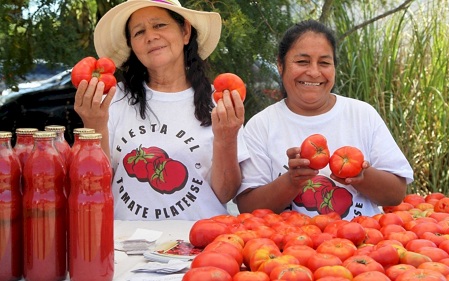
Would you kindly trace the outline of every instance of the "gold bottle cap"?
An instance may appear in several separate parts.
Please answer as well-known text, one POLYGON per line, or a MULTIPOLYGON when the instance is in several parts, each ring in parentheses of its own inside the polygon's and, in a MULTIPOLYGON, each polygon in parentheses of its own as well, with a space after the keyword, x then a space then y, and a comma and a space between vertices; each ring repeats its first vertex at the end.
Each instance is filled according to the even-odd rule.
POLYGON ((36 128, 17 128, 15 131, 15 133, 20 135, 25 134, 29 134, 31 135, 38 131, 38 129, 36 128))
POLYGON ((65 131, 65 127, 61 125, 48 125, 46 126, 45 127, 45 131, 61 132, 65 131))
POLYGON ((100 133, 88 133, 86 134, 80 134, 79 137, 80 140, 87 140, 100 139, 102 138, 102 134, 100 133))
POLYGON ((11 138, 12 136, 12 132, 6 131, 0 131, 0 138, 11 138))
POLYGON ((55 138, 56 136, 56 132, 50 131, 38 131, 33 134, 34 139, 35 138, 55 138))
POLYGON ((89 128, 75 128, 73 131, 74 134, 92 133, 95 133, 95 129, 89 128))

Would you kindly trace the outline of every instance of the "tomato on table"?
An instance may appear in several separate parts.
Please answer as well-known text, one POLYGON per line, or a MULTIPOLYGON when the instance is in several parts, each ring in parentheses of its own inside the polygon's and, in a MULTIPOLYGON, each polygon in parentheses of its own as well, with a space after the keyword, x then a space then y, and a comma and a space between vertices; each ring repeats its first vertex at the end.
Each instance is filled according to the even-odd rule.
POLYGON ((231 281, 233 280, 229 273, 222 269, 217 267, 209 266, 203 266, 205 267, 192 268, 186 272, 187 273, 183 276, 182 281, 196 281, 200 280, 219 281, 231 281))

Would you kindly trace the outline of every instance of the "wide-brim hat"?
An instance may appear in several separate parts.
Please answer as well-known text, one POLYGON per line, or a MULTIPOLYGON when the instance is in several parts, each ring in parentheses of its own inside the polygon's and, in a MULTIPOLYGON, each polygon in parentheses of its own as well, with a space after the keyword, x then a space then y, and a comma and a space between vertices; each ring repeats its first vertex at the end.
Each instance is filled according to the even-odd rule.
POLYGON ((182 7, 178 0, 130 0, 120 4, 109 10, 99 21, 96 26, 94 33, 94 43, 96 51, 99 57, 108 57, 113 60, 116 66, 120 68, 124 61, 128 59, 131 50, 128 46, 125 34, 125 25, 132 13, 142 8, 149 7, 161 7, 176 12, 187 20, 197 31, 198 35, 197 40, 199 48, 198 50, 200 58, 206 59, 215 49, 220 39, 221 33, 221 18, 219 14, 215 12, 210 12, 193 10, 182 7))

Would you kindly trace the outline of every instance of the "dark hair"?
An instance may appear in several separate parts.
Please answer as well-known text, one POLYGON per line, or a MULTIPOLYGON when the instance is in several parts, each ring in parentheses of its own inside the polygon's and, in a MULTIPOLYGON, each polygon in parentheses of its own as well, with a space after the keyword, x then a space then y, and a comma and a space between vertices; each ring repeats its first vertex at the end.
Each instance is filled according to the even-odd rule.
MULTIPOLYGON (((212 124, 211 117, 211 113, 213 106, 211 95, 212 93, 212 88, 210 80, 206 77, 206 64, 201 58, 198 53, 197 33, 196 29, 192 25, 192 33, 188 44, 184 46, 184 54, 186 70, 186 78, 190 83, 194 91, 195 118, 201 122, 201 126, 209 126, 212 124)), ((151 78, 148 74, 146 67, 141 63, 133 51, 131 50, 130 57, 121 65, 125 95, 129 97, 130 104, 138 106, 140 115, 143 120, 150 116, 147 113, 152 111, 146 101, 147 97, 143 82, 148 83, 151 78)), ((185 20, 182 16, 170 10, 167 10, 171 17, 183 28, 185 20)), ((128 29, 129 18, 125 28, 125 33, 128 46, 131 47, 130 40, 130 33, 128 29)))
MULTIPOLYGON (((336 53, 337 46, 336 39, 333 31, 329 28, 323 24, 318 21, 314 20, 306 20, 295 24, 288 29, 284 34, 279 44, 278 51, 278 60, 282 67, 285 63, 285 56, 292 46, 301 36, 307 32, 312 32, 324 35, 331 47, 333 52, 333 57, 335 68, 338 64, 337 51, 336 53)), ((282 84, 281 86, 281 91, 284 98, 287 94, 282 84)))

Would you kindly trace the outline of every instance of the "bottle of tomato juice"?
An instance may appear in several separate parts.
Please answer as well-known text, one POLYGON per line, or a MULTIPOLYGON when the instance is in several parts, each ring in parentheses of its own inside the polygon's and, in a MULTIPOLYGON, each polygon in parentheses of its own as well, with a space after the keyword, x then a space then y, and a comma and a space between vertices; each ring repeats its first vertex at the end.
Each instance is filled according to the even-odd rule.
POLYGON ((23 214, 24 264, 24 276, 26 281, 55 281, 64 280, 67 276, 67 243, 66 239, 67 223, 67 199, 63 191, 66 178, 65 169, 62 159, 54 144, 56 136, 56 132, 44 131, 34 133, 34 147, 23 169, 24 190, 23 201, 23 214))
POLYGON ((111 189, 112 171, 109 160, 103 151, 100 144, 102 135, 98 133, 89 133, 79 135, 80 146, 79 151, 75 154, 70 167, 70 179, 71 191, 68 198, 69 218, 69 256, 68 254, 70 281, 94 280, 99 281, 109 281, 113 279, 114 271, 113 212, 113 198, 111 189))
POLYGON ((0 131, 0 280, 21 280, 23 269, 22 262, 23 258, 22 223, 22 195, 20 191, 21 167, 20 162, 11 145, 12 132, 0 131))

